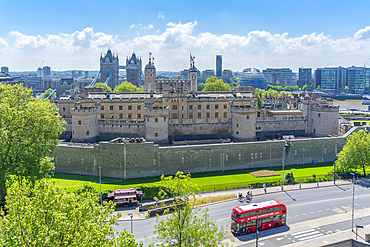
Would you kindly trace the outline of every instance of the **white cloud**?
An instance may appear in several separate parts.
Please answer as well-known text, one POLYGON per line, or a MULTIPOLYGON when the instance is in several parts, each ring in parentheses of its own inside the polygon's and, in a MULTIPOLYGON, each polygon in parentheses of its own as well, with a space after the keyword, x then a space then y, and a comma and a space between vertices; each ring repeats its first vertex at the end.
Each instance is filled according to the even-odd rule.
POLYGON ((29 36, 13 30, 7 38, 0 38, 0 60, 9 65, 11 70, 35 70, 41 61, 45 60, 45 64, 53 68, 72 69, 98 69, 100 53, 105 53, 109 46, 114 53, 119 53, 121 58, 127 56, 133 51, 138 55, 143 57, 144 66, 147 62, 146 54, 151 51, 156 58, 156 65, 158 70, 174 70, 173 64, 186 64, 184 68, 189 66, 189 52, 196 56, 196 66, 202 70, 215 67, 215 54, 223 54, 223 67, 239 71, 248 67, 254 67, 262 69, 269 67, 290 67, 296 72, 300 66, 310 67, 362 65, 370 55, 370 26, 357 31, 352 37, 334 39, 329 35, 322 33, 318 34, 312 33, 297 37, 289 37, 289 33, 275 34, 262 30, 254 30, 243 36, 231 34, 216 35, 208 32, 204 33, 193 34, 198 22, 185 23, 168 23, 166 28, 163 32, 158 30, 152 34, 144 35, 140 34, 139 29, 154 29, 153 25, 144 26, 140 23, 135 25, 136 31, 136 36, 129 38, 125 37, 121 40, 114 36, 100 32, 95 33, 93 28, 86 28, 81 31, 76 31, 70 34, 62 34, 29 36))
POLYGON ((135 28, 135 24, 133 24, 130 26, 130 30, 131 29, 135 28))
POLYGON ((130 27, 130 29, 136 28, 145 29, 151 29, 155 27, 151 24, 147 25, 149 26, 144 26, 140 23, 139 22, 136 26, 136 24, 132 24, 130 27))
POLYGON ((161 19, 164 20, 165 18, 164 12, 162 10, 161 12, 159 12, 157 17, 159 18, 157 19, 161 19))

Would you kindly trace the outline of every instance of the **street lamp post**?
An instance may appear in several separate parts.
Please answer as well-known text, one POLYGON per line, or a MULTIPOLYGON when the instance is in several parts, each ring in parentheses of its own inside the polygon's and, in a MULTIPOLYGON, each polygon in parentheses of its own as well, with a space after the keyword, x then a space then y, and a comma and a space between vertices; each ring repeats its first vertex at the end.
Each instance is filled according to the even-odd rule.
POLYGON ((103 205, 102 203, 102 199, 101 184, 101 168, 99 165, 99 176, 100 190, 100 204, 103 205))
POLYGON ((133 220, 132 222, 133 218, 133 214, 131 213, 127 214, 131 217, 131 234, 133 234, 133 220))
POLYGON ((258 226, 258 215, 256 215, 256 247, 258 247, 258 237, 259 239, 258 233, 259 235, 258 226))
POLYGON ((353 227, 354 229, 354 201, 355 185, 355 173, 351 173, 349 174, 353 175, 353 188, 352 195, 353 193, 352 204, 352 232, 354 232, 353 227))
POLYGON ((282 166, 283 170, 282 179, 282 185, 281 190, 284 191, 284 174, 285 160, 285 152, 286 148, 284 145, 283 151, 283 155, 282 166))

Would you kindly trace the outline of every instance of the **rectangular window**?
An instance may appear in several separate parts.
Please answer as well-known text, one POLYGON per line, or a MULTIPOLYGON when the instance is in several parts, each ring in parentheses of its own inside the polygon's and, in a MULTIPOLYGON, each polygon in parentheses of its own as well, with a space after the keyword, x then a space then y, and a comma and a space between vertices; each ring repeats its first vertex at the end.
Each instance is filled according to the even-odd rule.
POLYGON ((137 109, 138 111, 141 110, 141 105, 137 105, 137 109))
POLYGON ((198 105, 198 109, 201 109, 201 105, 198 105))
POLYGON ((189 113, 189 119, 192 119, 193 117, 193 113, 189 113))
POLYGON ((321 113, 318 113, 318 117, 321 117, 321 113))
POLYGON ((113 105, 110 105, 110 110, 112 111, 114 109, 113 105))
POLYGON ((189 110, 192 110, 193 109, 193 105, 189 105, 189 110))
POLYGON ((211 113, 207 112, 206 117, 209 118, 210 118, 210 114, 211 113))
POLYGON ((130 104, 128 107, 128 110, 132 110, 132 106, 130 104))
POLYGON ((314 127, 313 132, 315 135, 315 129, 314 127))
POLYGON ((104 105, 101 105, 101 110, 104 110, 104 105))
POLYGON ((210 105, 208 103, 206 106, 206 109, 210 109, 210 105))
POLYGON ((155 118, 155 122, 158 122, 158 118, 155 118))
POLYGON ((128 119, 132 119, 132 114, 130 112, 128 115, 128 119))
POLYGON ((137 119, 141 119, 141 114, 137 114, 137 119))
POLYGON ((177 105, 172 105, 172 109, 175 110, 177 110, 177 105))
POLYGON ((184 110, 184 106, 182 106, 182 110, 184 110))
POLYGON ((155 137, 158 137, 158 133, 155 133, 155 137))
POLYGON ((81 125, 82 121, 81 123, 81 120, 78 120, 78 125, 81 125))
POLYGON ((104 114, 99 115, 101 116, 101 119, 104 119, 104 114))
POLYGON ((66 110, 66 108, 65 107, 62 108, 63 110, 64 113, 66 110))
POLYGON ((217 111, 215 114, 215 118, 219 118, 219 115, 217 111))
POLYGON ((201 113, 199 111, 198 115, 198 119, 202 118, 201 117, 201 113))
POLYGON ((247 115, 247 119, 249 119, 249 115, 247 115))
POLYGON ((119 115, 119 119, 123 119, 123 114, 121 112, 119 115))
POLYGON ((227 118, 227 112, 224 112, 223 114, 223 118, 227 118))
POLYGON ((123 106, 121 105, 119 105, 119 109, 120 111, 123 110, 123 106))
POLYGON ((218 104, 216 104, 215 107, 215 109, 218 109, 218 104))
POLYGON ((173 115, 173 119, 177 119, 177 113, 173 113, 172 117, 173 115))
POLYGON ((224 109, 227 109, 227 104, 224 104, 224 109))

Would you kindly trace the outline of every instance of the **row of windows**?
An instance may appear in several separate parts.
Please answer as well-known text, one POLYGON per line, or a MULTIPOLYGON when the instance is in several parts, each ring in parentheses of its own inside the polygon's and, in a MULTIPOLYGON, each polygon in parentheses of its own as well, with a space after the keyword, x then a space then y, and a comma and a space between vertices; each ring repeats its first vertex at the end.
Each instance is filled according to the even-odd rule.
MULTIPOLYGON (((263 224, 272 222, 281 220, 281 215, 276 215, 278 216, 267 217, 269 218, 264 218, 260 220, 258 220, 258 223, 262 223, 263 224)), ((254 226, 256 225, 256 221, 254 220, 252 221, 241 223, 239 224, 239 228, 250 227, 250 226, 254 226)))
MULTIPOLYGON (((127 116, 128 119, 133 119, 133 114, 129 113, 127 116)), ((142 118, 142 114, 138 113, 136 116, 138 117, 135 119, 140 119, 142 118)), ((123 119, 123 114, 121 113, 117 116, 119 116, 118 119, 123 119)), ((100 114, 100 119, 105 119, 105 115, 104 114, 100 114)), ((112 115, 114 114, 110 115, 110 119, 114 119, 114 115, 112 115)))
MULTIPOLYGON (((219 109, 219 105, 217 104, 215 104, 214 107, 214 109, 219 109)), ((202 109, 202 105, 200 104, 197 105, 198 109, 202 109)), ((210 109, 211 105, 209 104, 207 104, 206 107, 206 109, 210 109)), ((193 105, 189 105, 189 110, 192 110, 193 109, 193 105)), ((227 104, 224 104, 223 107, 225 109, 227 109, 227 104)), ((172 105, 174 106, 172 107, 176 106, 176 110, 177 109, 177 105, 172 105)))
MULTIPOLYGON (((127 111, 128 109, 129 111, 133 109, 132 105, 128 105, 127 107, 127 111)), ((114 110, 114 105, 110 105, 109 108, 110 111, 114 110)), ((121 105, 119 105, 118 108, 120 111, 123 110, 123 106, 121 105)), ((137 110, 141 110, 141 105, 138 105, 136 106, 137 110)), ((102 105, 100 106, 101 110, 104 110, 105 109, 104 105, 102 105)))
MULTIPOLYGON (((214 114, 214 118, 220 118, 220 116, 218 112, 215 112, 214 114)), ((197 118, 200 119, 202 118, 202 113, 200 112, 197 113, 197 118)), ((211 118, 211 113, 207 112, 206 114, 206 118, 211 118)), ((228 116, 227 112, 224 112, 223 114, 223 118, 227 118, 228 116)), ((189 119, 192 119, 193 117, 193 113, 189 113, 189 119)), ((175 115, 174 113, 173 115, 175 115)), ((177 117, 177 114, 176 115, 177 117)))
POLYGON ((242 214, 238 214, 234 212, 233 213, 234 216, 238 218, 243 218, 251 216, 255 216, 257 213, 258 215, 267 213, 271 212, 278 211, 282 210, 282 208, 280 205, 279 207, 275 207, 262 210, 258 211, 255 211, 247 213, 242 214))

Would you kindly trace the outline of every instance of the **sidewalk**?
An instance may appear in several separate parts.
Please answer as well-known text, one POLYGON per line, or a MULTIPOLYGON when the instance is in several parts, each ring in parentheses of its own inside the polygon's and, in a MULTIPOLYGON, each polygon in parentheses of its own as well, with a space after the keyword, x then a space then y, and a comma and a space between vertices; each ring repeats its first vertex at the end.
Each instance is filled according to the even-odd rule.
MULTIPOLYGON (((252 195, 255 196, 265 195, 263 188, 255 188, 251 189, 245 188, 230 190, 224 191, 208 192, 204 192, 199 195, 199 198, 206 198, 226 196, 234 195, 236 199, 230 199, 225 201, 236 200, 237 198, 237 194, 242 193, 244 197, 248 191, 252 191, 252 195)), ((336 184, 332 181, 321 182, 315 183, 307 183, 288 185, 284 185, 284 191, 290 191, 308 189, 313 189, 323 187, 338 186, 352 184, 352 180, 336 180, 336 184)), ((146 218, 147 211, 139 212, 139 206, 133 207, 121 207, 116 209, 115 213, 121 213, 122 216, 118 219, 120 221, 131 220, 129 213, 133 214, 133 219, 134 221, 147 219, 146 218)), ((282 186, 275 186, 273 187, 267 187, 267 194, 270 194, 282 192, 282 186)), ((211 203, 209 204, 205 204, 205 206, 224 202, 223 200, 218 202, 211 203)))

